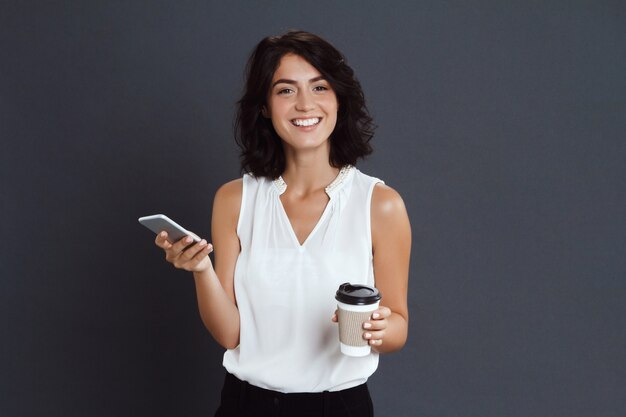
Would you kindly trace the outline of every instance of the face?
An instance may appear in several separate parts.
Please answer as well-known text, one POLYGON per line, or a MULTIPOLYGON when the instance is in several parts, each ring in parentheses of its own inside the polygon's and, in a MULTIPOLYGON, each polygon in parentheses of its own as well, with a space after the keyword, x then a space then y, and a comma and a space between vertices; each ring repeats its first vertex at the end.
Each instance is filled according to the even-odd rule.
POLYGON ((337 98, 329 83, 322 76, 319 71, 299 55, 289 54, 282 57, 278 67, 273 76, 268 98, 268 109, 264 112, 265 116, 271 118, 274 129, 281 138, 285 146, 297 149, 310 149, 322 146, 329 147, 328 140, 336 125, 338 106, 337 98))

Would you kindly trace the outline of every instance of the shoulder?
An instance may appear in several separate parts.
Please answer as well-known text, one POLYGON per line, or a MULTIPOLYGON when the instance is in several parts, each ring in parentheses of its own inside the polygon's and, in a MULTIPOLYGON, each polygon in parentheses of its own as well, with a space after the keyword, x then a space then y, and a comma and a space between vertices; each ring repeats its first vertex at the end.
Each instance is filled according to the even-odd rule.
POLYGON ((241 205, 243 189, 243 178, 239 178, 228 182, 219 187, 215 195, 213 206, 214 215, 217 215, 223 218, 229 217, 238 216, 241 205))
POLYGON ((402 214, 406 215, 406 209, 403 200, 398 192, 394 189, 380 182, 375 185, 372 193, 371 212, 373 218, 383 218, 394 217, 402 214))
POLYGON ((226 200, 240 199, 243 191, 243 178, 239 178, 230 181, 226 183, 219 187, 215 195, 215 199, 226 200))
POLYGON ((403 200, 398 192, 392 188, 382 183, 377 183, 374 187, 371 204, 371 224, 372 242, 374 247, 378 247, 380 244, 389 246, 399 242, 410 242, 411 238, 411 228, 406 208, 403 200))
POLYGON ((406 215, 406 210, 403 199, 397 191, 391 187, 387 185, 380 179, 364 173, 357 169, 355 169, 354 181, 360 185, 358 187, 364 190, 370 190, 371 194, 371 202, 370 200, 372 222, 374 222, 379 218, 385 218, 392 217, 402 214, 406 215))

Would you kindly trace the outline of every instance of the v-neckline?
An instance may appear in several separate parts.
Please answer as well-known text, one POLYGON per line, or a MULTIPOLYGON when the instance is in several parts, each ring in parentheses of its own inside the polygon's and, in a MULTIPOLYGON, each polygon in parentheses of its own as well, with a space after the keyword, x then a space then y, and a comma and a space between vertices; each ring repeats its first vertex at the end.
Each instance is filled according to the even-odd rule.
POLYGON ((277 191, 276 196, 280 210, 288 226, 290 233, 295 244, 300 250, 304 249, 306 244, 317 231, 327 215, 333 201, 333 196, 343 183, 353 168, 351 165, 346 165, 340 169, 339 173, 329 185, 325 187, 325 191, 329 199, 326 204, 322 213, 314 226, 301 243, 299 240, 292 223, 287 213, 280 196, 286 191, 287 185, 281 176, 274 180, 273 183, 277 191))
POLYGON ((332 198, 330 195, 328 201, 325 206, 323 211, 313 228, 304 239, 302 242, 300 242, 296 233, 293 225, 286 211, 282 201, 280 198, 280 193, 275 196, 278 200, 278 204, 290 231, 290 234, 295 244, 299 249, 303 249, 307 243, 319 228, 325 218, 328 211, 331 205, 332 198))

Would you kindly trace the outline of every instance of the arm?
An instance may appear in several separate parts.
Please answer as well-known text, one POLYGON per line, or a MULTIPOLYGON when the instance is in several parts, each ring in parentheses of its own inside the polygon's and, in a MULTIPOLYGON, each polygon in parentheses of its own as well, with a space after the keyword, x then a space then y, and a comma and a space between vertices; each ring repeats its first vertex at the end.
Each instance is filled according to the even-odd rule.
POLYGON ((215 269, 211 268, 205 273, 194 273, 199 310, 204 324, 218 342, 227 349, 234 349, 239 343, 239 311, 236 304, 234 288, 234 274, 235 266, 240 250, 240 245, 236 230, 238 222, 243 188, 242 178, 225 184, 217 191, 214 201, 212 219, 212 238, 215 248, 214 253, 215 269))
POLYGON ((371 221, 374 273, 376 284, 382 295, 381 307, 373 313, 373 319, 363 325, 366 330, 366 338, 370 339, 370 344, 377 352, 384 353, 400 350, 406 342, 408 327, 408 309, 407 302, 408 280, 411 240, 411 229, 405 206, 399 194, 391 188, 382 184, 377 184, 372 194, 371 221))
POLYGON ((234 273, 235 265, 240 249, 239 242, 236 231, 242 194, 242 179, 227 183, 218 190, 214 200, 212 220, 212 236, 215 247, 215 269, 208 255, 214 247, 204 240, 185 250, 185 247, 192 242, 186 238, 174 244, 170 244, 166 239, 168 235, 163 233, 157 236, 156 244, 165 250, 167 260, 178 268, 193 272, 195 282, 199 312, 205 326, 219 344, 228 349, 235 348, 239 343, 239 313, 234 296, 234 273))

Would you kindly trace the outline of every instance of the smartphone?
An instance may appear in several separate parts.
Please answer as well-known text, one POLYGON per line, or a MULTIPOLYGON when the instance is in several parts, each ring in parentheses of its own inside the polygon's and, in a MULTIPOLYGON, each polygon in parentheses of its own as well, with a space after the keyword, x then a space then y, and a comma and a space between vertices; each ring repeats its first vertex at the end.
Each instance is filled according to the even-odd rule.
POLYGON ((191 236, 195 242, 200 242, 201 238, 192 232, 187 230, 163 214, 158 214, 154 215, 146 216, 138 218, 139 223, 140 223, 155 233, 159 233, 165 230, 168 234, 168 240, 170 243, 174 243, 187 236, 191 236))

